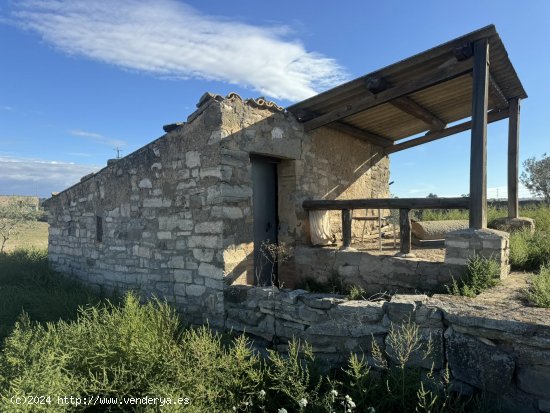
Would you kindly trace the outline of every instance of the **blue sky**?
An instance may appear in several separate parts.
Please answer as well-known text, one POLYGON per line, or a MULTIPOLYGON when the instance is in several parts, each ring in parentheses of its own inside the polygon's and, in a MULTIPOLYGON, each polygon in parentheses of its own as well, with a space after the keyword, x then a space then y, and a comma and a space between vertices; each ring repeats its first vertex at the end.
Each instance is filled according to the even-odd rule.
MULTIPOLYGON (((0 193, 48 196, 78 181, 80 177, 105 165, 119 146, 124 156, 163 134, 162 125, 186 119, 205 90, 225 95, 233 90, 245 97, 266 96, 284 106, 489 24, 495 24, 529 97, 522 104, 520 160, 549 152, 550 118, 550 81, 550 1, 519 1, 385 1, 303 2, 280 0, 272 2, 250 1, 228 1, 124 0, 1 0, 0 9, 0 193)), ((469 134, 465 133, 391 155, 392 193, 401 197, 422 197, 431 192, 443 196, 454 196, 468 192, 469 134)), ((488 170, 488 197, 506 196, 506 165, 507 121, 489 125, 488 170)), ((522 189, 519 196, 527 196, 528 192, 522 189)))

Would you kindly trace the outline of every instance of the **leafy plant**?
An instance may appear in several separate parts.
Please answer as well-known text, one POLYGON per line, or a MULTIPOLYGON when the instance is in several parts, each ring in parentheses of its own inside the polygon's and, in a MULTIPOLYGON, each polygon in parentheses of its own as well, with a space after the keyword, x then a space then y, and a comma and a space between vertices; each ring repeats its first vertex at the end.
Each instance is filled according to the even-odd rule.
POLYGON ((538 230, 533 233, 527 230, 512 233, 510 236, 510 262, 513 268, 531 271, 536 271, 550 259, 550 232, 546 232, 538 230))
POLYGON ((523 291, 524 297, 535 306, 540 307, 550 308, 550 264, 546 264, 541 266, 539 274, 533 276, 531 286, 527 289, 523 291))
POLYGON ((354 285, 355 286, 352 286, 348 295, 349 300, 365 300, 367 299, 366 295, 366 291, 362 288, 354 285))
POLYGON ((489 288, 498 285, 500 282, 500 266, 496 261, 477 255, 468 260, 468 265, 466 270, 459 280, 453 279, 451 286, 447 286, 447 289, 450 294, 470 297, 474 297, 489 288))

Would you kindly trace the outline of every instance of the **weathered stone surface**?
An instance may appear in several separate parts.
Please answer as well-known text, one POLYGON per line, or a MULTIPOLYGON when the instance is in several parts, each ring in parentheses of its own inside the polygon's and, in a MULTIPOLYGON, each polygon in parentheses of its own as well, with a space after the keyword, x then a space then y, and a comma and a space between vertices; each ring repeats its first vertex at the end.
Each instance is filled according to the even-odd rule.
POLYGON ((488 227, 494 229, 501 231, 508 232, 521 231, 526 230, 532 233, 535 231, 535 223, 533 219, 529 218, 522 217, 518 218, 511 218, 506 217, 495 219, 488 223, 488 227))
POLYGON ((513 357, 494 346, 490 345, 473 337, 455 332, 452 328, 448 328, 445 332, 447 358, 453 377, 480 388, 496 392, 501 392, 509 387, 511 383, 515 367, 515 363, 513 357))
POLYGON ((523 366, 518 369, 517 377, 518 387, 527 393, 540 397, 550 397, 550 367, 546 366, 523 366))

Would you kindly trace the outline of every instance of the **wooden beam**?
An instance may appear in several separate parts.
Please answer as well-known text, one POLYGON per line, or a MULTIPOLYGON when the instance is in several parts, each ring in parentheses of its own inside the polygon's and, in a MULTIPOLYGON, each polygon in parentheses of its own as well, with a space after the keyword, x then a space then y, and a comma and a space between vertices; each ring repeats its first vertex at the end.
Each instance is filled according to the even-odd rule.
POLYGON ((401 208, 399 211, 400 236, 400 253, 404 255, 411 253, 411 228, 410 209, 401 208))
MULTIPOLYGON (((447 128, 440 131, 430 132, 421 137, 413 139, 387 147, 385 147, 384 154, 390 154, 427 143, 471 129, 471 121, 467 121, 447 128)), ((490 123, 504 119, 508 117, 509 113, 507 109, 500 111, 492 111, 488 113, 487 118, 488 123, 490 123)))
POLYGON ((352 236, 352 210, 348 209, 343 209, 341 215, 342 213, 342 228, 343 244, 342 249, 350 248, 351 244, 352 236))
POLYGON ((429 126, 431 131, 436 131, 445 128, 446 123, 433 114, 428 110, 408 97, 400 97, 390 102, 393 106, 410 115, 420 120, 429 126))
MULTIPOLYGON (((397 98, 389 102, 390 104, 404 112, 422 121, 430 127, 430 130, 439 130, 445 128, 446 124, 444 122, 418 103, 408 97, 404 96, 404 97, 397 98)), ((384 78, 378 77, 368 77, 365 82, 367 88, 371 93, 376 94, 391 87, 391 86, 384 78)))
POLYGON ((416 92, 462 75, 472 69, 472 59, 468 59, 430 72, 421 77, 393 87, 371 96, 366 96, 355 101, 344 105, 334 110, 322 115, 316 117, 304 123, 304 127, 305 131, 310 131, 352 115, 382 104, 403 96, 416 92))
POLYGON ((389 139, 372 133, 355 127, 342 122, 336 122, 326 125, 326 126, 330 128, 347 134, 355 137, 359 139, 364 140, 379 146, 386 147, 393 145, 393 141, 389 139))
POLYGON ((520 111, 520 98, 514 98, 509 101, 510 107, 510 111, 508 137, 508 218, 518 218, 519 216, 518 178, 519 160, 519 133, 520 111))
POLYGON ((489 46, 488 39, 482 39, 474 43, 474 56, 472 102, 471 156, 470 161, 470 211, 469 218, 470 228, 479 229, 486 228, 487 224, 487 196, 486 192, 487 186, 487 119, 489 80, 489 46))
POLYGON ((376 198, 364 199, 342 200, 305 200, 302 204, 303 208, 307 210, 318 210, 371 209, 381 208, 382 209, 469 209, 469 198, 459 197, 461 198, 376 198))

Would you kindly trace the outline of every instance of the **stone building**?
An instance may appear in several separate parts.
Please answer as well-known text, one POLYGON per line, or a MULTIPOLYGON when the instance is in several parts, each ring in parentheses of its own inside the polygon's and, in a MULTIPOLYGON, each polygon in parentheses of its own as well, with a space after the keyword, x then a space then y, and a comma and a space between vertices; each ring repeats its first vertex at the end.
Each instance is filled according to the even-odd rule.
MULTIPOLYGON (((50 230, 49 239, 49 257, 52 264, 59 271, 73 275, 92 285, 123 290, 134 289, 164 297, 176 304, 196 322, 205 321, 210 314, 223 314, 223 285, 238 284, 270 285, 272 267, 258 249, 263 241, 286 243, 290 248, 309 244, 309 221, 301 203, 306 199, 342 199, 388 197, 389 162, 380 147, 342 132, 326 128, 308 134, 292 114, 266 100, 242 100, 236 93, 225 97, 205 93, 186 123, 165 126, 165 135, 133 153, 117 161, 48 200, 50 230)), ((279 283, 288 286, 295 285, 294 257, 279 272, 279 283)), ((339 213, 332 218, 334 234, 339 234, 339 213)))
POLYGON ((109 163, 107 167, 47 201, 50 222, 49 255, 53 267, 101 288, 139 289, 145 294, 157 294, 175 303, 194 323, 209 320, 212 326, 225 324, 224 292, 230 284, 300 286, 308 276, 323 282, 336 274, 346 281, 369 290, 433 291, 448 283, 473 254, 498 260, 502 277, 508 274, 508 233, 487 229, 487 168, 486 159, 487 123, 509 119, 508 154, 509 220, 519 221, 517 193, 520 101, 527 97, 494 26, 486 27, 361 77, 283 109, 261 98, 244 100, 234 93, 225 97, 205 93, 185 123, 166 125, 165 135, 124 158, 109 163), (440 199, 389 198, 389 154, 471 129, 470 197, 440 199), (414 208, 469 208, 469 228, 446 235, 445 263, 417 259, 411 253, 410 210, 414 208), (400 256, 381 256, 350 250, 351 237, 369 221, 353 219, 389 208, 400 209, 400 256), (294 249, 290 261, 273 266, 261 245, 286 244, 294 249), (333 238, 343 244, 343 249, 312 247, 309 239, 319 239, 326 244, 333 238))

